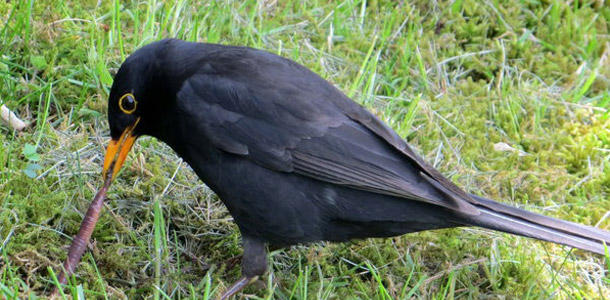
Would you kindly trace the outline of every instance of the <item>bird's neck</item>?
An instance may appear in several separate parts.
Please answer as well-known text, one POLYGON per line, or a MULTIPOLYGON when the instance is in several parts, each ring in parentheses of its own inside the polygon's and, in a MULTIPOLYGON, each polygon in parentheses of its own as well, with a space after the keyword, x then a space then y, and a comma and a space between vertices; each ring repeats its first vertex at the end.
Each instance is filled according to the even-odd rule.
POLYGON ((184 161, 188 163, 203 181, 207 183, 212 179, 207 177, 213 176, 215 166, 218 164, 220 154, 218 149, 212 147, 208 140, 198 128, 199 124, 192 122, 193 118, 191 118, 187 115, 181 113, 181 117, 163 125, 163 129, 156 131, 155 137, 170 146, 184 161))

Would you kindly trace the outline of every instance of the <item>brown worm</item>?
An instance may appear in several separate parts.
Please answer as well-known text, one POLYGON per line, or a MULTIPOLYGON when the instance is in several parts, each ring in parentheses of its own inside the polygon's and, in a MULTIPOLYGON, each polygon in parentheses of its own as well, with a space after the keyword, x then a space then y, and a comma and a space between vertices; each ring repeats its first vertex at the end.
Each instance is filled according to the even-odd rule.
MULTIPOLYGON (((63 285, 67 283, 67 278, 72 275, 76 266, 80 261, 83 254, 86 249, 91 236, 100 215, 101 209, 105 200, 107 191, 112 181, 112 172, 110 172, 110 176, 106 176, 103 187, 96 194, 91 203, 81 224, 79 231, 73 240, 68 252, 67 258, 65 262, 58 278, 59 283, 63 285)), ((52 294, 57 294, 58 292, 57 286, 52 294)))

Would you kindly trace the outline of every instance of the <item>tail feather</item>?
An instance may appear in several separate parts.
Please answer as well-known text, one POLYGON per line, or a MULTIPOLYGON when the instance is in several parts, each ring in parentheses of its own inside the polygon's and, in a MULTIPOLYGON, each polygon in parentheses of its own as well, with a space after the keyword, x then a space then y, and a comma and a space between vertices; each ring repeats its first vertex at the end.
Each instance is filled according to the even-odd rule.
POLYGON ((490 200, 476 195, 472 195, 475 200, 479 202, 478 207, 481 212, 479 216, 469 218, 469 223, 486 228, 492 229, 551 242, 566 245, 604 255, 605 251, 604 243, 610 244, 610 233, 597 228, 587 226, 553 218, 527 211, 490 200))

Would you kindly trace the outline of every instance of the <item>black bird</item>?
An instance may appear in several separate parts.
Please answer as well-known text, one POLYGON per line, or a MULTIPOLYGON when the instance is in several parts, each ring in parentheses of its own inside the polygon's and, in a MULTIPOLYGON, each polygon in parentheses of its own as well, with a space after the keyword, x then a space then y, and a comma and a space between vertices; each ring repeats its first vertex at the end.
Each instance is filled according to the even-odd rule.
POLYGON ((424 230, 465 226, 477 226, 566 245, 600 254, 604 253, 604 243, 610 243, 610 232, 548 217, 506 205, 463 191, 422 159, 388 126, 321 77, 294 61, 253 48, 187 42, 174 39, 166 39, 145 46, 128 57, 117 73, 109 96, 108 115, 111 137, 104 164, 104 173, 117 174, 136 138, 148 134, 165 142, 194 169, 197 174, 224 202, 240 229, 243 241, 242 278, 226 291, 222 299, 230 297, 267 270, 266 244, 284 246, 317 241, 345 241, 355 238, 395 236, 424 230))

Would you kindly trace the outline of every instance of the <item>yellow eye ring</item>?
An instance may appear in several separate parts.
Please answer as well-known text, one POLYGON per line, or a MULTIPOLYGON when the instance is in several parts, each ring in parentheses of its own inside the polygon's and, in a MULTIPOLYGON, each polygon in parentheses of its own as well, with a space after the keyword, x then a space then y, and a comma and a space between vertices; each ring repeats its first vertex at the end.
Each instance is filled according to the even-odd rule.
POLYGON ((137 106, 137 102, 135 99, 134 95, 130 93, 126 93, 118 100, 119 107, 123 112, 127 114, 131 114, 135 111, 137 106))

